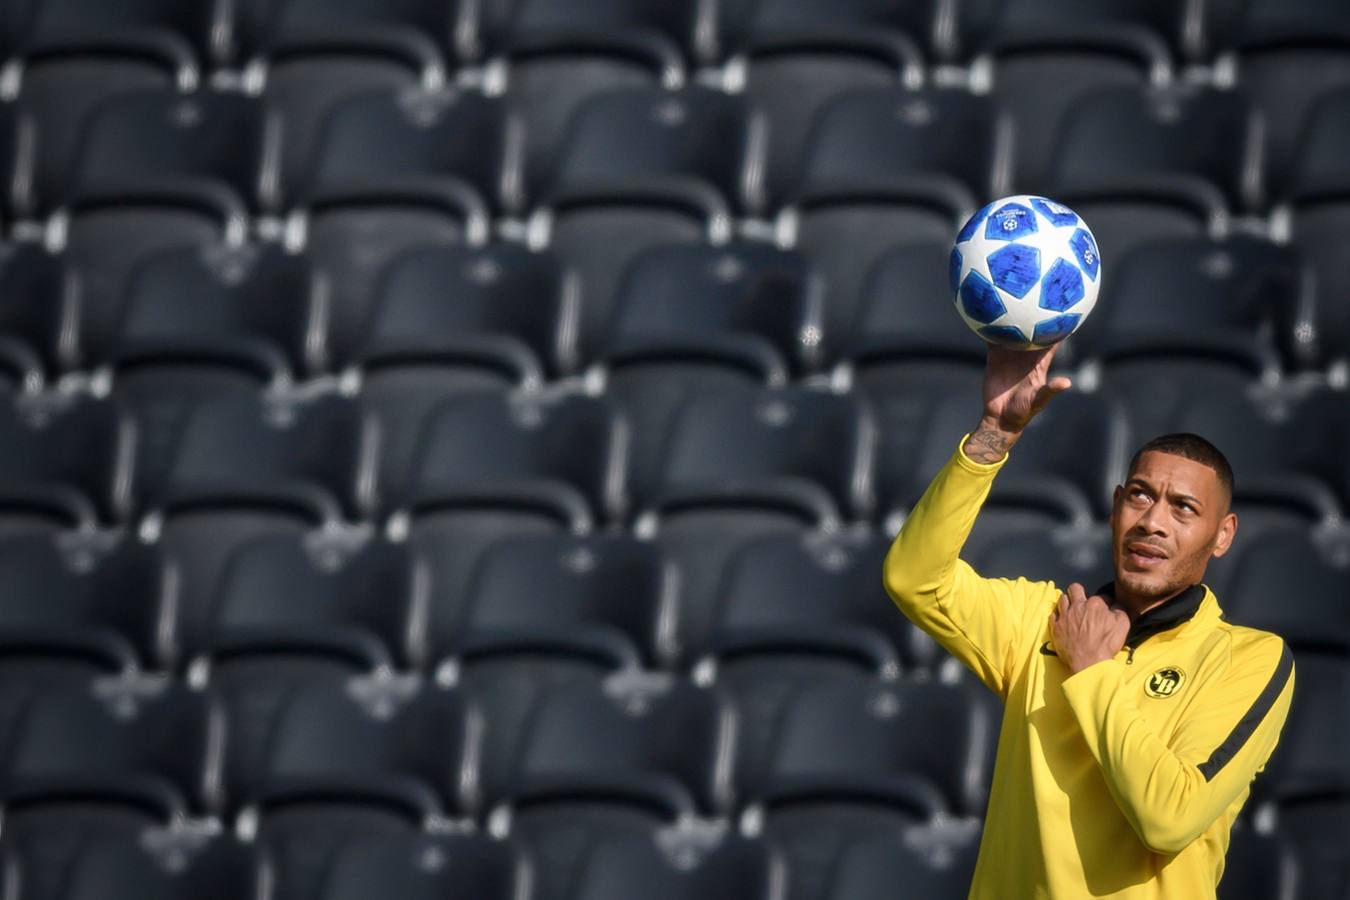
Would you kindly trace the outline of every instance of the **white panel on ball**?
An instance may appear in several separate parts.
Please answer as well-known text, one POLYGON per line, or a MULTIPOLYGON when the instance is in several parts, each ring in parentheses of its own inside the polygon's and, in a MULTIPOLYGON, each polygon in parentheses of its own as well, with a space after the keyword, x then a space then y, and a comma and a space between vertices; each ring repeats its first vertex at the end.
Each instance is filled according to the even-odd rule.
POLYGON ((1040 196, 1016 195, 992 202, 975 214, 958 233, 950 263, 950 278, 957 311, 968 326, 987 343, 1029 350, 1049 346, 1069 336, 1083 323, 1095 305, 1102 274, 1102 264, 1096 241, 1085 221, 1065 205, 1040 196))

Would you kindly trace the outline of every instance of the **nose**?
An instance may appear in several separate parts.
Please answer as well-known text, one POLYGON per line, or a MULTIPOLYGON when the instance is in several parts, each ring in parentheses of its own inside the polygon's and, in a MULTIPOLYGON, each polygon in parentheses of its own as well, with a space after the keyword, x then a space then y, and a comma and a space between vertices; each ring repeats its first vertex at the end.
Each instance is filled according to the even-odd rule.
POLYGON ((1162 503, 1156 502, 1149 505, 1147 511, 1143 513, 1137 521, 1135 527, 1151 535, 1165 536, 1168 532, 1167 525, 1167 515, 1162 503))

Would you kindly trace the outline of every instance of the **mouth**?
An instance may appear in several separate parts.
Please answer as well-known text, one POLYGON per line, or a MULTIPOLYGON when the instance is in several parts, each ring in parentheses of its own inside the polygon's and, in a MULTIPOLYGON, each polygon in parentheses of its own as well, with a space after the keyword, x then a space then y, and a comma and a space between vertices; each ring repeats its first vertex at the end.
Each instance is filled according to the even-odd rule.
POLYGON ((1144 569, 1153 568, 1162 564, 1167 558, 1167 554, 1162 550, 1154 545, 1140 542, 1129 542, 1124 545, 1123 561, 1135 568, 1144 569))

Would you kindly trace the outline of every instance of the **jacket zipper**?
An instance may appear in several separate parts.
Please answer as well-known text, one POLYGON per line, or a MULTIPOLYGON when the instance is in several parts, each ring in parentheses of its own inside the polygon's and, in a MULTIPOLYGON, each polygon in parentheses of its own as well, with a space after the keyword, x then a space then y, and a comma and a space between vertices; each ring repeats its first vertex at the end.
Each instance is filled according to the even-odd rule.
POLYGON ((1135 651, 1135 647, 1132 646, 1128 648, 1128 653, 1126 663, 1128 665, 1132 665, 1135 651))

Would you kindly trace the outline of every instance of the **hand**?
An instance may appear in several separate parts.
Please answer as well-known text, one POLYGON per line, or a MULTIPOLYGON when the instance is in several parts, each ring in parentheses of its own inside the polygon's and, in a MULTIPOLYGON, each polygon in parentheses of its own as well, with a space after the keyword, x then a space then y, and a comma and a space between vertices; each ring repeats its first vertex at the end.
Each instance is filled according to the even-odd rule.
POLYGON ((1110 608, 1099 595, 1087 596, 1082 585, 1075 582, 1069 586, 1067 594, 1062 595, 1051 617, 1051 627, 1054 649, 1061 659, 1074 674, 1096 663, 1113 658, 1123 647, 1130 627, 1130 618, 1123 610, 1110 608))
POLYGON ((1016 441, 1030 420, 1043 409, 1053 396, 1071 387, 1071 380, 1062 376, 1048 379, 1048 372, 1059 343, 1043 350, 1023 351, 989 345, 983 387, 984 410, 980 424, 965 444, 966 455, 977 462, 992 463, 1002 458, 1016 441))

